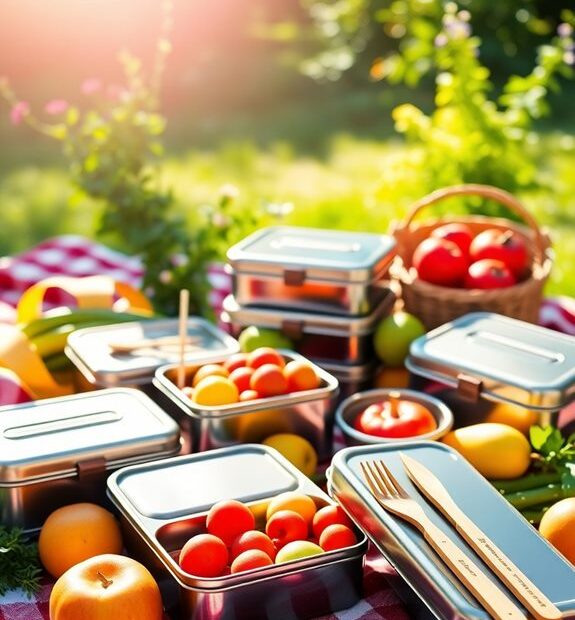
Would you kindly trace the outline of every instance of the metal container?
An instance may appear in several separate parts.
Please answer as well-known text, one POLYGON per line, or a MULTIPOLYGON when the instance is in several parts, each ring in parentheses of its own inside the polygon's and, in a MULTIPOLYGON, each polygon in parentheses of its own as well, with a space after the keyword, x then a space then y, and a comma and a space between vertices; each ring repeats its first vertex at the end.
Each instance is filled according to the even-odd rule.
POLYGON ((224 300, 221 318, 224 324, 228 324, 232 335, 237 338, 243 329, 252 325, 259 327, 277 330, 291 340, 296 351, 320 364, 324 362, 336 364, 362 365, 374 360, 375 354, 373 343, 373 336, 378 323, 391 312, 395 301, 395 295, 390 289, 381 288, 382 297, 372 312, 368 316, 347 317, 309 312, 299 312, 286 309, 278 310, 264 307, 240 306, 231 294, 224 300))
POLYGON ((372 388, 379 365, 373 362, 360 365, 347 365, 333 364, 311 359, 327 372, 337 379, 339 386, 338 404, 344 399, 357 393, 358 392, 372 388))
POLYGON ((105 480, 110 472, 124 465, 149 461, 175 455, 180 451, 180 433, 176 423, 143 393, 132 389, 119 388, 36 401, 20 405, 0 408, 0 520, 3 525, 20 527, 27 531, 37 531, 53 510, 67 504, 83 501, 102 503, 105 499, 105 480))
MULTIPOLYGON (((160 366, 179 361, 179 345, 176 341, 167 343, 165 339, 177 338, 179 330, 178 319, 153 319, 144 321, 100 326, 76 330, 68 338, 66 354, 78 369, 87 383, 82 389, 123 386, 137 388, 145 393, 170 415, 179 419, 181 414, 172 401, 151 385, 154 373, 160 366), (113 345, 127 345, 128 349, 136 343, 144 341, 160 341, 164 338, 164 344, 117 352, 112 349, 113 345)), ((187 325, 187 336, 190 341, 185 352, 186 363, 208 362, 213 359, 239 351, 239 344, 235 339, 203 318, 190 316, 187 325)), ((184 439, 183 452, 190 452, 189 432, 184 427, 182 434, 184 439)))
MULTIPOLYGON (((364 531, 403 579, 391 582, 410 608, 414 601, 414 592, 434 616, 442 620, 488 620, 490 616, 458 581, 415 528, 382 508, 377 502, 364 482, 360 462, 382 459, 404 488, 422 507, 427 516, 459 547, 479 566, 484 566, 479 558, 440 514, 427 502, 410 481, 401 463, 400 454, 404 453, 420 461, 438 477, 461 508, 541 590, 561 611, 564 618, 575 618, 575 568, 553 549, 525 519, 456 451, 438 442, 423 441, 346 448, 335 454, 328 475, 329 491, 364 531)), ((485 567, 490 579, 497 582, 496 577, 485 567)))
POLYGON ((381 299, 380 286, 395 254, 395 241, 393 237, 385 235, 316 229, 300 227, 269 227, 257 231, 229 249, 227 255, 228 265, 232 278, 232 290, 237 303, 243 306, 287 307, 304 311, 345 315, 367 315, 373 311, 381 299))
POLYGON ((216 578, 201 578, 182 571, 176 560, 183 545, 193 535, 205 531, 206 515, 212 505, 221 499, 236 499, 248 505, 255 515, 258 529, 264 527, 266 506, 272 498, 285 491, 297 491, 311 496, 319 507, 333 502, 328 496, 275 450, 261 445, 248 444, 165 460, 154 464, 127 467, 111 476, 108 481, 108 494, 120 512, 130 552, 144 563, 157 575, 168 607, 173 603, 169 585, 177 583, 180 596, 178 616, 182 620, 242 620, 310 618, 354 605, 361 597, 363 557, 367 546, 366 537, 357 531, 358 542, 354 546, 308 558, 216 578))
POLYGON ((406 365, 410 372, 411 386, 417 389, 430 389, 453 409, 457 427, 489 419, 495 405, 515 407, 535 414, 541 423, 548 423, 559 410, 566 406, 575 397, 575 338, 518 320, 492 313, 469 313, 428 333, 412 343, 406 365))
POLYGON ((342 431, 347 445, 379 444, 394 443, 405 441, 437 440, 444 436, 451 428, 453 424, 453 415, 450 409, 442 402, 436 398, 424 393, 406 389, 396 389, 380 388, 358 393, 342 401, 335 412, 335 423, 342 431), (427 433, 409 438, 389 438, 370 435, 357 430, 354 426, 354 421, 358 414, 371 404, 377 403, 391 398, 410 401, 424 406, 432 413, 437 426, 434 430, 427 433))
MULTIPOLYGON (((320 379, 320 386, 316 389, 290 393, 283 395, 219 406, 205 406, 194 403, 176 384, 177 364, 162 366, 156 372, 153 384, 177 405, 180 411, 180 426, 190 433, 193 453, 242 443, 259 442, 271 435, 278 433, 294 433, 306 438, 312 445, 320 458, 331 457, 333 430, 333 410, 338 391, 338 380, 314 364, 315 370, 320 379)), ((185 366, 186 385, 191 385, 192 377, 202 364, 185 366)), ((294 352, 279 350, 286 362, 304 358, 294 352)), ((212 361, 223 362, 226 356, 212 361)))

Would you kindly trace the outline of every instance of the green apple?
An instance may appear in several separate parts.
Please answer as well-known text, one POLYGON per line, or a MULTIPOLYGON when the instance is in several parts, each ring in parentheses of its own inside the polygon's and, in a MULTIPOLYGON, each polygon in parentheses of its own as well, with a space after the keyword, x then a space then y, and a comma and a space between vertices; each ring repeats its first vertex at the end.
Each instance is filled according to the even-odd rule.
POLYGON ((255 326, 249 326, 240 333, 238 340, 240 347, 240 351, 246 353, 250 352, 260 347, 271 347, 277 349, 293 349, 293 343, 279 331, 270 329, 262 328, 255 326))
POLYGON ((418 318, 404 311, 398 311, 381 320, 376 327, 374 335, 374 346, 377 356, 383 361, 386 366, 395 367, 402 366, 409 352, 409 348, 412 341, 425 334, 425 328, 418 318))
POLYGON ((318 545, 310 541, 304 540, 296 540, 288 543, 278 551, 275 560, 276 564, 313 556, 324 553, 324 550, 318 545))

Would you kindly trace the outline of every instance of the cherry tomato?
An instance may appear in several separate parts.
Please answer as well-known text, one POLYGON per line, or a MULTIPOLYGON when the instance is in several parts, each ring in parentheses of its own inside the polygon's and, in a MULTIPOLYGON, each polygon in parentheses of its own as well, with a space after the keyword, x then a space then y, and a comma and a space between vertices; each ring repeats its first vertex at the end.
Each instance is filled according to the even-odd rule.
POLYGON ((389 438, 403 438, 421 435, 435 430, 437 426, 434 416, 426 407, 416 402, 405 400, 386 400, 381 402, 370 405, 355 418, 354 427, 361 432, 371 435, 389 438))

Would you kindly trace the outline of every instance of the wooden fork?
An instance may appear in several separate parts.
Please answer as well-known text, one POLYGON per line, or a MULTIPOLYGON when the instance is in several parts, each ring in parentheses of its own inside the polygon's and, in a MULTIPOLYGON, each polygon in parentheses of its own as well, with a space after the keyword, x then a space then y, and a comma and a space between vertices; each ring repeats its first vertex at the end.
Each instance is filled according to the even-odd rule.
POLYGON ((482 570, 429 519, 418 502, 409 496, 382 461, 368 461, 360 463, 365 481, 373 494, 382 507, 413 525, 422 533, 423 537, 464 585, 493 617, 500 620, 525 619, 526 615, 520 609, 482 570))

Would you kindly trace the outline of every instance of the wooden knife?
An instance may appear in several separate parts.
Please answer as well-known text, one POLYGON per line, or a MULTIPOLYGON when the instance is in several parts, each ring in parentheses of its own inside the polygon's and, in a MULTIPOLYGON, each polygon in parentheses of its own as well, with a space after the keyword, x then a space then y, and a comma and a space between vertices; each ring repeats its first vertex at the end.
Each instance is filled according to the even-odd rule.
POLYGON ((401 454, 402 463, 410 479, 430 502, 451 522, 457 531, 499 578, 538 620, 559 620, 562 616, 561 612, 504 553, 458 506, 438 478, 424 465, 412 457, 401 454))

